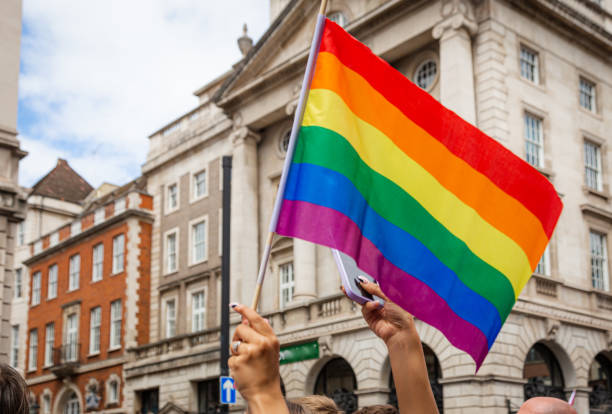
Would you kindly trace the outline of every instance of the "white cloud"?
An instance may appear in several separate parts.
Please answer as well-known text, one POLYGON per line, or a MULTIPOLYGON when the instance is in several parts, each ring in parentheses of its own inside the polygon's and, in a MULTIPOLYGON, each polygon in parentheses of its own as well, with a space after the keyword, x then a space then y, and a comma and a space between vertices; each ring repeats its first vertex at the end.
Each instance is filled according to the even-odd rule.
POLYGON ((245 21, 249 26, 249 33, 255 40, 267 29, 269 0, 227 0, 221 1, 199 0, 100 0, 90 1, 56 0, 24 0, 24 35, 22 39, 22 62, 20 82, 20 127, 22 147, 31 154, 21 162, 23 185, 30 185, 54 166, 55 160, 43 170, 44 161, 61 155, 94 186, 106 180, 120 184, 138 175, 147 151, 148 135, 197 104, 192 92, 231 67, 241 56, 236 43, 245 21))

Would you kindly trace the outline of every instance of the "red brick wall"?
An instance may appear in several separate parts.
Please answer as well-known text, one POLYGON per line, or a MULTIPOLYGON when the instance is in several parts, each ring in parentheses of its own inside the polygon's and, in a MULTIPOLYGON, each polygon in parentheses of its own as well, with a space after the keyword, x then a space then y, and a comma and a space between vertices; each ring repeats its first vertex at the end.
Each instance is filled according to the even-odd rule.
POLYGON ((139 286, 138 297, 138 313, 137 342, 140 346, 149 342, 150 299, 150 282, 151 246, 152 224, 143 221, 139 222, 140 228, 140 238, 138 264, 139 276, 138 282, 139 286))
POLYGON ((70 225, 66 225, 59 230, 59 240, 62 241, 70 237, 70 229, 71 229, 70 225))
POLYGON ((81 221, 82 230, 86 230, 88 228, 92 227, 94 220, 94 214, 92 213, 83 217, 81 221))
POLYGON ((140 196, 141 202, 139 207, 144 209, 153 210, 153 197, 148 195, 141 194, 140 196))
POLYGON ((104 207, 105 211, 105 218, 109 218, 113 216, 114 214, 114 203, 109 203, 104 207))

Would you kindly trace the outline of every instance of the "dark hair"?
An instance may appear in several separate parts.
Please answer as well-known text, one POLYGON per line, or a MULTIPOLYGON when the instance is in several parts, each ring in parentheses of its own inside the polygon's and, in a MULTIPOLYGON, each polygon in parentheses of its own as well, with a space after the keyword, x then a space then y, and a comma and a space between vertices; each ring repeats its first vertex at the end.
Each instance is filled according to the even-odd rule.
POLYGON ((0 413, 15 414, 29 414, 29 404, 26 392, 27 388, 25 381, 21 375, 11 367, 3 363, 0 363, 0 413))
POLYGON ((399 412, 394 406, 386 404, 388 405, 375 405, 362 408, 358 410, 353 414, 395 414, 399 412))

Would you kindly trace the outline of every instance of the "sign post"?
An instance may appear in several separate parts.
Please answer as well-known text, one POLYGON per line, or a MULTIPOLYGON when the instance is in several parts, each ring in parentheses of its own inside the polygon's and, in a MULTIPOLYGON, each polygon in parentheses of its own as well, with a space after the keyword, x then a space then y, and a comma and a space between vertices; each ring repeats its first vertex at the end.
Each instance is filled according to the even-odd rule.
POLYGON ((236 404, 236 390, 234 386, 234 382, 233 378, 225 376, 220 376, 220 384, 219 388, 220 392, 220 404, 236 404))

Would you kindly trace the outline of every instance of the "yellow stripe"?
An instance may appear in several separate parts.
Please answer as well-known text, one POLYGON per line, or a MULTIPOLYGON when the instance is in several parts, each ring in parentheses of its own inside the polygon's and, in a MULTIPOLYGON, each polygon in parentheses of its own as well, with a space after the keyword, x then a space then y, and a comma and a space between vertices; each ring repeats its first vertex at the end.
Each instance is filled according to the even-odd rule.
POLYGON ((516 298, 532 273, 531 266, 525 253, 516 242, 484 220, 478 213, 445 188, 427 171, 397 147, 390 138, 374 127, 354 115, 339 95, 327 89, 310 90, 303 126, 320 126, 331 130, 345 137, 369 167, 391 180, 408 193, 418 202, 439 222, 457 237, 464 241, 471 251, 506 276, 512 284, 516 298))

